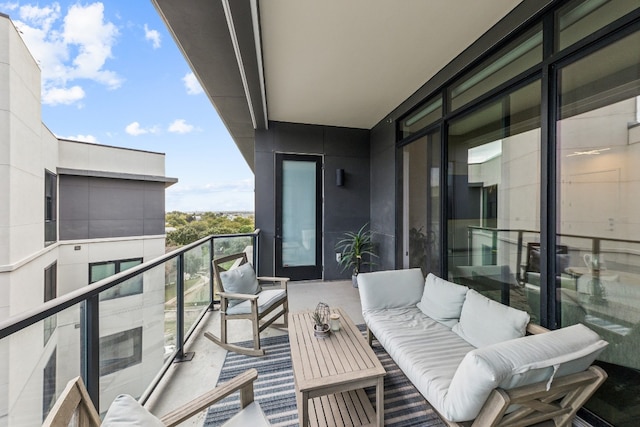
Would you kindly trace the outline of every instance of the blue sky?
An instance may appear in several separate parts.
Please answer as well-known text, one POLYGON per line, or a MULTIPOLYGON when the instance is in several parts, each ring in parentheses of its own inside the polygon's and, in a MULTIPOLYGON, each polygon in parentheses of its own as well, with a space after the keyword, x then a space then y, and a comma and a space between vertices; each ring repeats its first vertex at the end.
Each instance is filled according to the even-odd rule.
POLYGON ((200 210, 253 210, 253 175, 155 10, 150 0, 104 0, 100 2, 56 1, 0 1, 0 11, 11 17, 42 71, 42 120, 56 136, 108 145, 166 153, 166 175, 180 180, 166 191, 166 209, 187 211, 200 210))

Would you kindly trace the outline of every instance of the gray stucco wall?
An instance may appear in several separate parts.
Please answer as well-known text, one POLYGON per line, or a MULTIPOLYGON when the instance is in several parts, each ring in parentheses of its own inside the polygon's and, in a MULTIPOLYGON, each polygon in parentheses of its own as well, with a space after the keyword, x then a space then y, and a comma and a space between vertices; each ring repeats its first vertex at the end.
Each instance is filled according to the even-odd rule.
POLYGON ((350 277, 350 272, 342 272, 336 262, 334 246, 344 232, 356 230, 370 220, 369 211, 370 201, 369 130, 276 122, 269 122, 269 130, 257 130, 255 137, 255 200, 256 227, 261 229, 259 275, 273 275, 274 267, 275 195, 275 153, 315 154, 324 156, 324 168, 323 179, 324 201, 323 228, 324 232, 323 252, 324 280, 331 280, 350 277), (345 185, 340 187, 335 186, 335 171, 338 167, 345 170, 345 185))
POLYGON ((164 235, 165 217, 165 184, 161 182, 142 181, 67 175, 59 175, 59 193, 58 197, 59 215, 59 240, 68 240, 151 235, 164 235))

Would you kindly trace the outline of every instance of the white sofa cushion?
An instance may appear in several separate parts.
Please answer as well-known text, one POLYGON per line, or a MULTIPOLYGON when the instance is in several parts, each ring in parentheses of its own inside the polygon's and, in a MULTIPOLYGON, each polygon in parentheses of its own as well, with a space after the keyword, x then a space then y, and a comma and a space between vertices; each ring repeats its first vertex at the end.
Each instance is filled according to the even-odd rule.
MULTIPOLYGON (((280 288, 272 289, 266 289, 266 286, 258 295, 257 307, 260 314, 264 312, 274 305, 278 303, 285 298, 287 295, 285 290, 280 288)), ((249 300, 245 300, 231 307, 231 304, 227 310, 226 313, 230 315, 245 314, 251 313, 251 303, 249 300)))
MULTIPOLYGON (((220 272, 220 277, 224 290, 231 293, 249 294, 254 295, 260 292, 261 288, 252 265, 248 262, 228 271, 220 272)), ((240 303, 244 300, 234 299, 230 299, 229 302, 230 307, 240 303)))
POLYGON ((414 306, 419 302, 422 296, 424 288, 424 278, 420 268, 412 269, 382 271, 358 274, 357 279, 362 308, 363 311, 374 309, 392 308, 414 306))
POLYGON ((454 326, 459 320, 468 287, 453 283, 438 277, 431 273, 429 273, 425 281, 425 288, 421 300, 417 305, 420 310, 426 315, 450 328, 454 326))
POLYGON ((467 292, 462 309, 459 322, 451 329, 475 347, 482 347, 515 338, 524 336, 526 332, 526 327, 530 319, 529 314, 524 311, 518 310, 490 299, 472 289, 467 292))
POLYGON ((117 396, 110 406, 101 425, 103 427, 125 427, 129 426, 160 427, 164 427, 164 424, 157 418, 145 409, 139 402, 129 395, 122 394, 117 396))
POLYGON ((458 366, 467 353, 475 348, 455 334, 447 327, 428 317, 415 306, 392 309, 370 310, 363 313, 366 324, 390 356, 422 395, 435 406, 438 401, 442 405, 452 378, 458 366))
POLYGON ((582 324, 572 326, 544 333, 501 342, 471 351, 465 356, 452 379, 444 400, 440 406, 440 402, 430 401, 441 414, 450 421, 462 422, 474 419, 478 414, 492 390, 498 387, 509 389, 548 380, 548 387, 554 378, 586 370, 607 345, 597 334, 582 324))

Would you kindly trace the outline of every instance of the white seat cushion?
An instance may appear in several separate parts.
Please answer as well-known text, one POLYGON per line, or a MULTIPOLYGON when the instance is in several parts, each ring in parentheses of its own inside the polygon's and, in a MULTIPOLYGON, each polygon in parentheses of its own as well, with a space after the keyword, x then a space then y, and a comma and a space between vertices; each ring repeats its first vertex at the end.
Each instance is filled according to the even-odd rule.
MULTIPOLYGON (((283 289, 277 288, 279 289, 263 289, 258 295, 258 313, 262 313, 277 303, 286 298, 286 291, 283 289)), ((226 313, 230 315, 237 314, 246 314, 251 312, 251 302, 246 300, 238 304, 228 308, 226 313)))
POLYGON ((164 427, 164 424, 157 418, 145 409, 139 402, 129 395, 121 394, 113 401, 109 408, 101 425, 103 427, 124 427, 128 426, 153 427, 164 427))
POLYGON ((428 317, 415 306, 406 308, 375 310, 363 312, 363 316, 367 325, 391 357, 423 396, 436 408, 441 407, 454 374, 458 366, 467 353, 475 348, 453 332, 447 327, 428 317))
POLYGON ((267 427, 271 426, 260 406, 255 400, 225 423, 224 422, 223 427, 267 427))

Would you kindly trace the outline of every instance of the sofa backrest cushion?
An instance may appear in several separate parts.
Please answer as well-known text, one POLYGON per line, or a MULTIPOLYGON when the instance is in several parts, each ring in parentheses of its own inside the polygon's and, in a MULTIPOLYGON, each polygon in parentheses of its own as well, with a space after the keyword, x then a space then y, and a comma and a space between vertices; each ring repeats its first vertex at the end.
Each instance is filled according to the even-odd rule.
POLYGON ((471 289, 467 293, 462 309, 459 322, 451 329, 475 347, 482 347, 515 338, 522 337, 526 334, 526 327, 531 317, 527 312, 510 307, 488 298, 471 289))
POLYGON ((464 286, 453 283, 438 277, 431 273, 429 273, 425 281, 424 291, 421 299, 417 306, 422 312, 431 318, 451 328, 459 321, 462 308, 468 288, 464 286))
POLYGON ((415 269, 391 270, 357 274, 357 278, 362 308, 363 311, 374 309, 396 308, 414 306, 419 302, 422 296, 424 288, 424 278, 420 268, 413 268, 415 269))
POLYGON ((597 334, 582 324, 567 327, 544 333, 523 337, 476 349, 467 353, 454 375, 447 392, 442 415, 452 421, 467 421, 476 417, 492 390, 498 387, 509 389, 539 382, 546 381, 549 389, 554 378, 582 371, 588 368, 607 345, 597 334))

